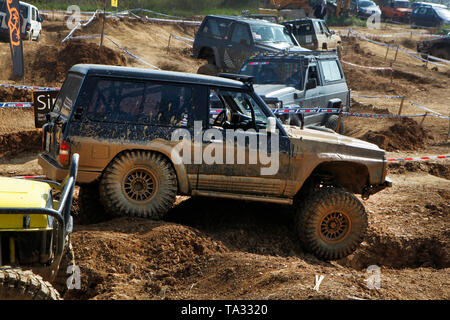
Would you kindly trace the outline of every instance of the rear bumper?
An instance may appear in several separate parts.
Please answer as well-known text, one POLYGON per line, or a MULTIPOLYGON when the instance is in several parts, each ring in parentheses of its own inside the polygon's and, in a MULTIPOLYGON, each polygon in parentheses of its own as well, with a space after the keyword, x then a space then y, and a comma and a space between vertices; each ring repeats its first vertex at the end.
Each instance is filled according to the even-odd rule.
MULTIPOLYGON (((57 181, 61 181, 69 174, 69 169, 61 167, 55 160, 45 153, 41 153, 38 157, 38 164, 43 168, 44 174, 52 180, 57 181)), ((78 170, 77 183, 90 183, 94 181, 100 177, 101 172, 88 171, 78 170)))

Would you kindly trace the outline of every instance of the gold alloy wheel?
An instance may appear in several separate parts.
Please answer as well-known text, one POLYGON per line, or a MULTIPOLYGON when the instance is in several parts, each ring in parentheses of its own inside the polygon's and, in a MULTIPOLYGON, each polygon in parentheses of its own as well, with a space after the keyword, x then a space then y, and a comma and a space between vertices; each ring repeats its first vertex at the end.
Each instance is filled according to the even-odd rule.
POLYGON ((157 189, 157 181, 151 171, 143 167, 134 168, 127 173, 124 178, 122 185, 122 189, 124 193, 128 199, 133 201, 142 203, 151 200, 157 189))
POLYGON ((346 214, 342 212, 331 212, 324 217, 321 222, 319 227, 320 229, 320 236, 324 242, 331 243, 331 244, 341 242, 349 233, 351 229, 351 224, 350 220, 346 214))

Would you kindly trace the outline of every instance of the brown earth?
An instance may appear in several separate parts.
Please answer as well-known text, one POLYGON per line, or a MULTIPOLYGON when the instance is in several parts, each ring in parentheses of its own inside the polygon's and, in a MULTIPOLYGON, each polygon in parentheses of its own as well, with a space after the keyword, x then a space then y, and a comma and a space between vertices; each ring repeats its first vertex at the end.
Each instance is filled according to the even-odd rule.
MULTIPOLYGON (((67 298, 72 299, 446 299, 450 299, 449 260, 450 166, 443 161, 389 163, 389 175, 393 180, 393 187, 375 195, 363 202, 369 214, 369 228, 366 239, 355 253, 338 261, 323 262, 302 250, 293 225, 293 211, 286 207, 226 200, 180 197, 164 222, 130 218, 118 218, 91 225, 76 224, 72 239, 77 263, 81 268, 82 288, 71 292, 67 298), (381 289, 369 289, 366 281, 370 275, 365 269, 374 263, 381 268, 381 289), (319 291, 313 290, 315 275, 325 275, 319 291)), ((59 43, 69 32, 61 21, 45 21, 41 43, 25 42, 26 62, 26 85, 60 86, 70 65, 79 62, 97 62, 147 67, 122 53, 107 40, 104 49, 98 49, 98 39, 69 42, 66 46, 59 43)), ((343 65, 346 77, 354 95, 401 95, 444 114, 449 114, 448 70, 425 68, 421 62, 399 53, 395 63, 392 84, 389 72, 370 71, 343 65)), ((448 121, 427 117, 421 129, 415 120, 345 118, 346 135, 372 141, 389 150, 387 157, 449 154, 448 121)), ((190 72, 195 72, 203 62, 189 58, 190 50, 185 44, 172 40, 168 50, 169 34, 193 37, 194 29, 124 20, 107 22, 105 33, 119 44, 146 61, 163 69, 190 72)), ((8 176, 43 173, 35 160, 41 144, 39 132, 34 129, 33 111, 24 109, 0 110, 0 175, 8 176)), ((385 63, 385 48, 355 39, 344 41, 344 61, 371 66, 389 66, 395 55, 391 50, 385 63)), ((397 114, 400 100, 353 98, 352 111, 362 113, 397 114)), ((30 92, 0 88, 0 101, 31 101, 30 92)), ((0 59, 0 83, 24 84, 10 79, 8 59, 0 59)), ((384 25, 385 30, 363 30, 374 34, 402 32, 404 27, 384 25)), ((95 22, 75 35, 99 33, 99 22, 95 22)), ((424 112, 405 102, 402 114, 416 114, 424 112)), ((8 56, 8 44, 0 43, 0 55, 8 56)), ((410 47, 413 40, 396 39, 400 45, 410 47)), ((75 215, 78 211, 78 200, 76 195, 73 208, 75 215)))

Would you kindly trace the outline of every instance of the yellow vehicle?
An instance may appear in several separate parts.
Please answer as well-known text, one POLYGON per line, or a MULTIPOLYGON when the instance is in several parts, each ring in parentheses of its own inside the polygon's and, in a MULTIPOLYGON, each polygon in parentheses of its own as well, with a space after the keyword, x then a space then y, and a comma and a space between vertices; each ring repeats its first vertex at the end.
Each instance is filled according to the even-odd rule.
POLYGON ((74 221, 70 213, 78 167, 79 155, 74 153, 69 173, 62 183, 27 178, 23 179, 0 177, 0 300, 8 299, 31 300, 59 300, 66 287, 66 272, 69 263, 73 263, 73 253, 71 249, 70 238, 74 221), (61 294, 53 287, 51 282, 60 287, 61 294), (60 191, 59 200, 55 200, 56 191, 60 191))

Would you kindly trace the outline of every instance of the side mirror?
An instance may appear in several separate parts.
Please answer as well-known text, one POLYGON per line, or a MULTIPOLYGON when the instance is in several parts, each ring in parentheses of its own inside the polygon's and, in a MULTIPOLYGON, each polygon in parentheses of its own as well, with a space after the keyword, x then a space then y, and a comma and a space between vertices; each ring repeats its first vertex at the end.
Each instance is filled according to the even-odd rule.
POLYGON ((274 134, 276 131, 276 118, 274 117, 268 117, 267 120, 266 131, 274 134))
POLYGON ((317 81, 314 77, 313 79, 309 79, 306 86, 306 90, 313 89, 317 87, 317 81))

